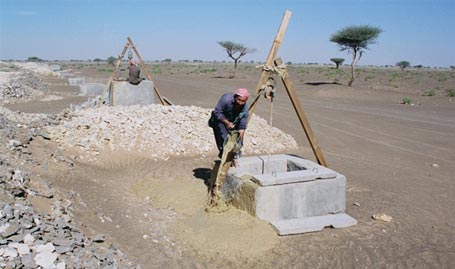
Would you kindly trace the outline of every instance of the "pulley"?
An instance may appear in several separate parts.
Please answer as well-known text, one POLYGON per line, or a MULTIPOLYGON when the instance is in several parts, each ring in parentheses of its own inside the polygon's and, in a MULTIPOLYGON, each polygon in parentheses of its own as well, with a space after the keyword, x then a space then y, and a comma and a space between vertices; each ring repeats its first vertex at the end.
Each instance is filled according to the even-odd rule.
POLYGON ((267 99, 273 100, 273 99, 275 96, 276 81, 275 80, 273 77, 269 77, 266 82, 264 86, 264 97, 267 99))
POLYGON ((128 55, 128 59, 130 62, 133 57, 133 53, 131 49, 132 48, 129 48, 128 55))

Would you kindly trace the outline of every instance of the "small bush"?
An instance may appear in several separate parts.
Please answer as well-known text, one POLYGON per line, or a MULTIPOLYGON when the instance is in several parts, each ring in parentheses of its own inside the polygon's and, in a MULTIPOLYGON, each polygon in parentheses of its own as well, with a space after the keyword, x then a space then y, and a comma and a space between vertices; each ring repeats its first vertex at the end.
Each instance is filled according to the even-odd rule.
POLYGON ((450 97, 455 97, 455 89, 451 89, 447 90, 447 95, 450 97))
POLYGON ((407 105, 412 104, 412 99, 407 97, 402 99, 402 104, 409 104, 407 105))
POLYGON ((162 74, 162 70, 158 67, 157 66, 153 66, 151 70, 151 73, 154 74, 162 74))
POLYGON ((436 90, 434 89, 427 91, 422 95, 425 96, 435 96, 436 94, 436 90))

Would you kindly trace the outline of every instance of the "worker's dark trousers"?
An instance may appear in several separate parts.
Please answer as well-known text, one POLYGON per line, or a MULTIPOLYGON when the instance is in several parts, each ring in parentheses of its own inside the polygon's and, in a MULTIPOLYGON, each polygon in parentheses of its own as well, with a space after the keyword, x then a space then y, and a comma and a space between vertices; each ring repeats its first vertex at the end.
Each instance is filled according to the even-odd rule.
POLYGON ((224 142, 226 139, 228 132, 227 128, 225 126, 222 122, 217 122, 219 123, 214 124, 213 129, 214 134, 217 147, 219 151, 219 153, 218 157, 222 158, 221 157, 223 152, 223 148, 224 142))

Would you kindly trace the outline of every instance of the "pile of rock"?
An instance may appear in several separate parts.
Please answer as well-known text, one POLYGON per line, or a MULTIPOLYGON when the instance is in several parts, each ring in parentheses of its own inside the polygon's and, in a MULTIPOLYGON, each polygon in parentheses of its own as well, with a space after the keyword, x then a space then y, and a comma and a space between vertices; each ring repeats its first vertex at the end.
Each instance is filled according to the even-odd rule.
POLYGON ((19 71, 17 75, 4 82, 0 87, 0 103, 6 104, 22 102, 25 102, 36 97, 41 96, 45 93, 49 91, 47 85, 43 83, 41 78, 34 73, 30 71, 19 71))
MULTIPOLYGON (((193 106, 171 106, 150 105, 146 106, 122 106, 81 109, 76 109, 66 114, 61 125, 47 127, 50 139, 56 141, 62 148, 74 148, 90 156, 94 156, 104 149, 143 152, 153 158, 165 159, 170 156, 197 156, 204 157, 209 153, 214 153, 216 149, 212 129, 207 125, 211 110, 193 106)), ((270 153, 297 148, 297 144, 293 137, 276 128, 271 128, 263 118, 253 115, 247 130, 243 152, 247 154, 255 154, 270 153)))
POLYGON ((105 237, 101 233, 92 238, 88 238, 72 224, 70 215, 71 203, 68 199, 58 200, 54 203, 52 215, 44 215, 36 213, 26 200, 16 199, 12 203, 0 201, 0 268, 38 268, 39 265, 43 268, 118 268, 120 264, 124 268, 134 268, 126 259, 123 253, 113 246, 107 248, 97 245, 105 241, 105 237))
MULTIPOLYGON (((60 121, 55 117, 43 115, 31 115, 14 113, 0 106, 0 250, 0 268, 135 268, 117 247, 104 245, 105 236, 101 234, 89 238, 72 224, 72 200, 77 199, 76 194, 72 193, 67 194, 52 188, 46 180, 42 180, 23 169, 22 167, 43 165, 48 160, 35 160, 28 149, 29 143, 38 136, 48 139, 48 135, 43 130, 42 126, 56 124, 60 121), (53 205, 49 213, 37 213, 31 204, 31 198, 38 196, 51 201, 53 205)), ((60 158, 70 170, 73 164, 63 158, 60 158)))

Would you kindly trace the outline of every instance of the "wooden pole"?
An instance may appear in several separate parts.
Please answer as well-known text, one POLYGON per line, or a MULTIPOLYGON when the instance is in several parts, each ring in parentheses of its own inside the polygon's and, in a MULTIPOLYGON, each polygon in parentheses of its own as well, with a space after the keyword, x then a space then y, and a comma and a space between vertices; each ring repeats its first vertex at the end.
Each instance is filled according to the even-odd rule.
MULTIPOLYGON (((306 116, 302 107, 298 99, 294 88, 291 81, 288 77, 287 69, 281 70, 281 79, 287 92, 301 124, 307 137, 314 154, 319 164, 328 167, 324 157, 322 151, 319 146, 316 138, 310 126, 306 116)), ((281 58, 279 58, 274 61, 274 65, 277 67, 283 63, 281 58)))
MULTIPOLYGON (((291 11, 286 10, 284 15, 280 26, 273 43, 271 48, 267 59, 265 65, 268 66, 272 66, 277 54, 286 30, 290 20, 291 15, 291 11)), ((257 94, 261 89, 261 88, 266 82, 269 76, 269 71, 263 69, 255 91, 257 94)), ((255 102, 250 106, 249 111, 249 115, 248 122, 254 112, 255 107, 257 103, 255 102)))
MULTIPOLYGON (((130 45, 130 43, 128 40, 121 53, 118 57, 116 62, 115 63, 114 69, 112 74, 108 81, 105 85, 105 88, 99 98, 99 103, 98 101, 97 107, 99 107, 101 103, 102 98, 106 95, 109 90, 110 87, 113 79, 116 75, 120 64, 127 50, 130 45)), ((113 104, 113 95, 111 95, 110 98, 110 103, 113 104)))
MULTIPOLYGON (((133 42, 130 37, 127 37, 129 43, 138 58, 142 68, 146 74, 148 80, 153 81, 151 76, 142 59, 133 42)), ((162 105, 166 105, 169 104, 165 102, 159 92, 157 87, 156 86, 154 81, 153 86, 153 88, 160 101, 162 105)))

